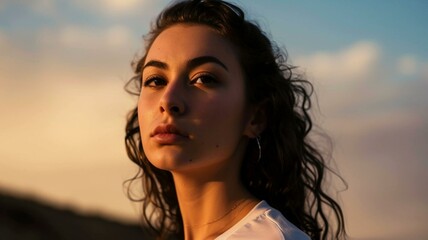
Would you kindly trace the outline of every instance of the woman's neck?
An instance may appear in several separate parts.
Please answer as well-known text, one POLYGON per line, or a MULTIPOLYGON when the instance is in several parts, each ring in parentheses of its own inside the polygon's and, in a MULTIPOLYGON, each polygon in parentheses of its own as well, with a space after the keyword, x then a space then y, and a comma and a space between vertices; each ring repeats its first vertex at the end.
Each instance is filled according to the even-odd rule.
POLYGON ((249 194, 239 181, 239 175, 231 169, 220 169, 217 172, 210 168, 210 171, 200 171, 201 174, 196 174, 192 175, 188 174, 173 173, 174 181, 176 188, 179 205, 183 220, 185 237, 186 240, 197 239, 213 239, 234 225, 248 213, 259 201, 249 194))

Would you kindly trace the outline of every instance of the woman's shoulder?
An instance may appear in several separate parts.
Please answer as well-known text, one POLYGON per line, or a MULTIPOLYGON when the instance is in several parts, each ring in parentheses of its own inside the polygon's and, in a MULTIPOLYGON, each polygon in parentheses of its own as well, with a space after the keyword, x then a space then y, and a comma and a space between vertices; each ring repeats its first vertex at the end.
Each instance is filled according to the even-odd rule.
POLYGON ((280 240, 309 240, 310 238, 303 232, 286 219, 279 211, 269 206, 267 202, 262 201, 256 205, 247 215, 231 228, 215 239, 218 240, 237 240, 244 239, 249 240, 253 239, 280 240))

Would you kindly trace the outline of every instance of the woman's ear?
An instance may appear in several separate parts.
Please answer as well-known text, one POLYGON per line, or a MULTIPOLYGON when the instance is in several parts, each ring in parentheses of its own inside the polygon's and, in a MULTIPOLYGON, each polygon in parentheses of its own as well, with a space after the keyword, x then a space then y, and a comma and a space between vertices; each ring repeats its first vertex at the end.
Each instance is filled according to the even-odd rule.
POLYGON ((267 116, 266 109, 267 101, 265 100, 255 106, 251 108, 251 111, 249 117, 250 117, 244 130, 244 135, 250 138, 255 138, 261 134, 264 130, 266 126, 267 120, 267 116))

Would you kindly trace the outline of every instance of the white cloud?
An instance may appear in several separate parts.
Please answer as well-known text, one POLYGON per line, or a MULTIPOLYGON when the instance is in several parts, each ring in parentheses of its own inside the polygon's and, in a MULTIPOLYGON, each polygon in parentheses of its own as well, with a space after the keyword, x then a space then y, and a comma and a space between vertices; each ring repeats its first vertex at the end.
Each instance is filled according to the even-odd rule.
POLYGON ((99 28, 85 27, 74 25, 70 25, 59 29, 50 29, 39 33, 38 40, 39 48, 37 53, 38 59, 35 71, 42 75, 47 79, 53 75, 64 76, 75 81, 96 81, 103 78, 118 78, 129 79, 128 75, 131 70, 130 62, 140 46, 140 37, 134 37, 128 27, 120 25, 111 26, 107 28, 99 28))
POLYGON ((419 59, 414 55, 402 55, 396 62, 396 66, 397 72, 406 78, 411 78, 428 82, 428 62, 424 62, 419 59))
POLYGON ((117 48, 123 47, 136 40, 132 38, 132 34, 129 28, 124 26, 118 25, 103 29, 92 28, 74 25, 61 27, 58 31, 46 31, 41 33, 39 37, 46 45, 56 41, 64 47, 76 49, 100 49, 112 47, 117 48))
POLYGON ((90 1, 82 0, 77 0, 73 2, 73 3, 82 8, 87 9, 94 12, 98 12, 109 15, 123 15, 135 12, 138 10, 140 11, 143 7, 147 7, 149 4, 153 4, 154 1, 146 0, 94 0, 90 1))
POLYGON ((366 41, 359 41, 344 49, 338 51, 322 52, 316 52, 310 55, 298 56, 294 64, 304 69, 309 79, 321 85, 340 86, 351 83, 364 82, 372 84, 379 81, 384 82, 388 82, 410 77, 419 80, 428 81, 428 62, 421 61, 414 55, 407 54, 392 60, 392 65, 387 63, 382 57, 382 51, 380 46, 376 42, 366 41))
POLYGON ((104 2, 106 9, 110 12, 126 12, 132 10, 132 9, 137 7, 139 2, 142 2, 138 0, 129 0, 125 1, 121 0, 105 0, 102 2, 104 2))
POLYGON ((307 74, 317 80, 327 83, 343 83, 351 81, 364 81, 368 76, 376 67, 380 60, 380 48, 376 43, 368 41, 360 41, 347 48, 337 52, 319 52, 309 56, 303 56, 296 58, 297 65, 302 67, 307 70, 307 74))

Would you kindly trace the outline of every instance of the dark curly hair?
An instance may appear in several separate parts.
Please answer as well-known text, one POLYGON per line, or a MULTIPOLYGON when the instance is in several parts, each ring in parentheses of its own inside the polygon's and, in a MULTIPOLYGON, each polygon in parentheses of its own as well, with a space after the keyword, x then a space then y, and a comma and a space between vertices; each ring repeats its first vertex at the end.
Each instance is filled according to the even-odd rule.
MULTIPOLYGON (((346 238, 343 213, 338 203, 327 194, 323 186, 327 168, 322 152, 308 139, 313 125, 309 112, 311 108, 311 96, 313 91, 312 84, 294 72, 296 68, 286 63, 287 55, 272 43, 256 23, 246 19, 243 11, 235 5, 219 0, 191 0, 175 2, 160 14, 146 38, 146 53, 156 38, 161 32, 175 24, 202 24, 210 27, 222 36, 232 42, 238 51, 240 62, 244 72, 247 101, 251 104, 263 103, 266 108, 267 121, 265 130, 261 134, 262 159, 258 161, 257 144, 253 141, 249 142, 241 168, 241 181, 248 191, 258 199, 263 199, 283 214, 287 219, 314 239, 333 239, 346 238), (329 218, 331 212, 334 219, 329 218)), ((129 158, 140 167, 140 172, 131 181, 141 180, 144 194, 141 199, 130 198, 143 202, 143 220, 155 233, 158 238, 164 239, 172 235, 179 239, 183 238, 183 224, 171 172, 155 168, 145 156, 142 146, 138 122, 137 106, 130 113, 127 120, 125 142, 129 158)), ((139 95, 141 84, 141 73, 146 55, 134 62, 135 76, 126 84, 126 90, 132 94, 139 95)))

